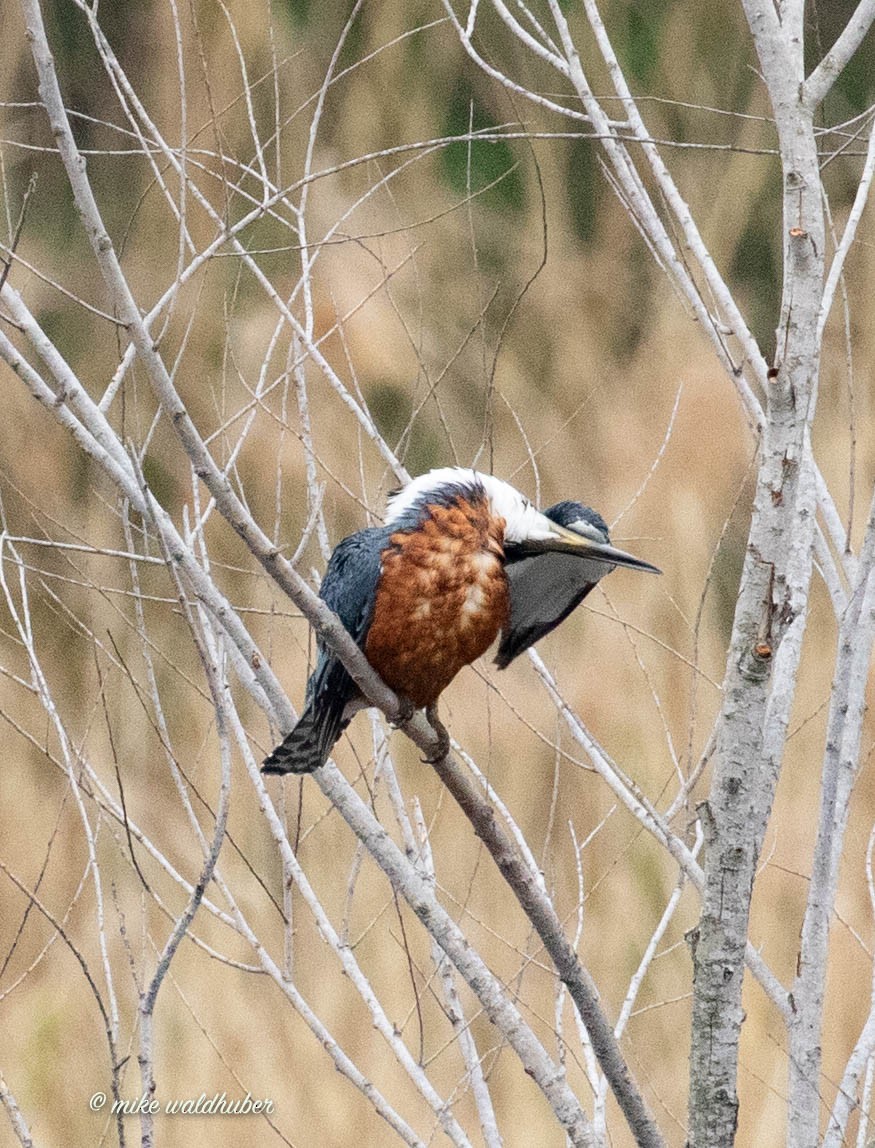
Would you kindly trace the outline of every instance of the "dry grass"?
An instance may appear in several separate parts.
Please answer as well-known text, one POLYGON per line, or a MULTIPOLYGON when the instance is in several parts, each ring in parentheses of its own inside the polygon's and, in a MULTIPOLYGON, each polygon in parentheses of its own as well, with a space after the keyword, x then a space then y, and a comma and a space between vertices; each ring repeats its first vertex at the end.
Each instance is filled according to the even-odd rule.
MULTIPOLYGON (((541 649, 542 656, 602 744, 657 805, 697 762, 715 715, 746 530, 753 442, 730 386, 702 336, 652 265, 619 205, 601 188, 595 234, 585 243, 574 234, 567 143, 515 147, 526 204, 497 210, 485 195, 468 204, 446 184, 437 155, 422 157, 345 221, 314 272, 314 319, 328 361, 370 407, 410 469, 475 459, 546 503, 575 496, 596 505, 614 525, 613 539, 664 567, 660 581, 618 572, 541 649), (522 296, 544 253, 538 178, 544 183, 547 263, 522 296)), ((580 950, 614 1016, 678 873, 581 759, 525 659, 500 675, 485 663, 464 672, 445 695, 444 718, 499 791, 542 865, 558 909, 573 930, 578 894, 574 840, 584 842, 585 924, 580 950)), ((129 815, 188 880, 203 863, 157 737, 125 560, 23 544, 37 647, 71 736, 113 793, 121 777, 129 815)), ((397 1143, 367 1102, 332 1070, 325 1052, 266 977, 239 971, 184 942, 158 1001, 156 1067, 159 1097, 250 1092, 274 1099, 276 1128, 293 1144, 397 1143)), ((6 878, 0 878, 3 1070, 39 1143, 113 1143, 115 1127, 88 1111, 88 1097, 109 1083, 106 1043, 93 997, 71 952, 55 934, 6 878)), ((344 921, 351 873, 358 872, 348 934, 391 1019, 444 1095, 459 1087, 460 1066, 435 991, 427 940, 368 858, 357 871, 356 841, 311 783, 286 782, 285 807, 303 866, 334 922, 344 921)), ((99 970, 93 885, 79 889, 87 863, 82 830, 42 707, 8 676, 3 682, 0 860, 59 918, 92 970, 99 970)), ((160 344, 197 423, 223 460, 263 363, 278 378, 290 353, 287 334, 269 351, 278 313, 234 257, 215 258, 180 294, 160 344)), ((752 939, 785 983, 793 976, 814 826, 835 624, 820 586, 814 594, 794 723, 753 907, 752 939)), ((524 1014, 547 1045, 555 1048, 554 981, 524 918, 467 824, 398 733, 391 742, 407 802, 417 799, 429 827, 442 897, 496 972, 516 989, 524 1014)), ((438 27, 383 53, 338 83, 329 96, 313 164, 318 170, 397 142, 440 135, 445 91, 464 79, 501 121, 515 110, 460 64, 448 29, 438 27)), ((11 533, 125 550, 117 494, 4 370, 0 451, 4 508, 11 533)), ((691 963, 683 935, 697 920, 697 901, 686 890, 622 1044, 672 1144, 683 1144, 691 963)), ((5 107, 3 135, 8 203, 13 216, 30 170, 40 172, 19 254, 97 308, 107 304, 53 156, 20 148, 50 140, 39 110, 5 107)), ((172 585, 160 566, 140 570, 148 631, 175 760, 211 807, 218 787, 215 724, 172 585)), ((855 798, 833 936, 823 1090, 827 1105, 867 1005, 873 931, 863 866, 875 795, 867 762, 855 798)), ((122 1021, 125 1096, 137 1094, 137 985, 171 926, 133 871, 122 829, 88 805, 106 896, 107 932, 122 1021)), ((336 1038, 427 1140, 434 1126, 300 902, 295 907, 295 982, 336 1038)), ((240 487, 259 520, 291 553, 309 514, 294 390, 281 383, 262 404, 237 464, 240 487)), ((378 514, 393 478, 320 373, 308 365, 310 413, 331 543, 378 514)), ((173 278, 178 238, 144 161, 99 154, 89 166, 140 301, 149 306, 173 278)), ((213 515, 206 532, 217 579, 299 704, 312 651, 307 625, 260 573, 233 532, 213 515)), ((751 218, 760 212, 772 228, 775 164, 767 156, 678 155, 681 179, 722 267, 730 268, 751 218)), ((240 75, 224 17, 203 5, 198 12, 210 86, 204 84, 188 14, 183 14, 188 130, 192 144, 251 161, 240 75)), ((241 762, 234 760, 230 836, 219 865, 267 947, 283 952, 281 868, 241 762)), ((755 983, 746 991, 739 1144, 780 1142, 787 1071, 780 1025, 755 983)), ((300 177, 310 111, 334 33, 317 19, 302 29, 278 15, 273 27, 283 115, 280 166, 288 184, 300 177)), ((119 362, 115 329, 19 266, 12 280, 96 397, 119 362)), ((542 1100, 468 994, 462 994, 510 1147, 564 1144, 542 1100)), ((870 404, 872 247, 863 234, 848 267, 855 364, 855 536, 873 476, 870 404)), ((163 129, 174 138, 179 100, 170 9, 148 5, 118 49, 163 129)), ((816 433, 818 457, 844 511, 848 510, 850 398, 839 322, 830 332, 816 433)), ((175 519, 195 513, 188 467, 169 427, 159 420, 146 457, 146 475, 175 519)), ((317 238, 393 165, 386 159, 312 183, 309 234, 317 238)), ((282 1142, 264 1122, 176 1117, 158 1125, 161 1146, 282 1142)), ((656 90, 706 103, 729 99, 727 87, 690 93, 682 82, 701 48, 686 20, 666 24, 656 90)), ((274 86, 264 13, 232 5, 254 92, 256 116, 267 132, 274 86)), ((0 49, 3 100, 31 100, 35 86, 18 13, 10 11, 0 49)), ((110 415, 140 445, 156 412, 146 381, 135 367, 110 415)), ((405 6, 370 4, 350 63, 413 24, 405 6)), ((371 723, 359 716, 336 759, 364 795, 374 770, 371 723)), ((242 940, 202 911, 192 932, 232 960, 254 962, 242 940)), ((300 269, 295 249, 258 257, 280 297, 291 291, 300 269)), ((137 861, 171 914, 183 909, 181 890, 137 848, 137 861)), ((239 703, 257 754, 270 748, 276 733, 242 693, 239 703)), ((246 245, 264 250, 295 242, 290 230, 266 220, 246 233, 246 245)), ((27 680, 28 665, 4 611, 2 667, 27 680)), ((108 83, 95 72, 87 110, 120 124, 108 83)), ((118 151, 126 141, 104 125, 86 130, 90 146, 118 151)), ((677 109, 647 108, 655 136, 677 130, 677 109)), ((741 144, 770 140, 766 126, 720 129, 741 144)), ((62 81, 84 83, 85 67, 58 52, 62 81)), ((208 243, 213 228, 189 205, 194 243, 208 243)), ((696 138, 708 138, 712 121, 692 111, 683 123, 696 138)), ((321 571, 324 558, 311 540, 299 569, 321 571)), ((583 1069, 569 1049, 568 1078, 587 1096, 583 1069)), ((223 209, 222 181, 202 179, 216 208, 223 209)), ((373 801, 386 826, 394 824, 383 788, 373 801)), ((687 833, 695 798, 675 826, 687 833)), ((470 1095, 457 1116, 473 1124, 470 1095)), ((763 112, 753 96, 737 110, 763 112)))

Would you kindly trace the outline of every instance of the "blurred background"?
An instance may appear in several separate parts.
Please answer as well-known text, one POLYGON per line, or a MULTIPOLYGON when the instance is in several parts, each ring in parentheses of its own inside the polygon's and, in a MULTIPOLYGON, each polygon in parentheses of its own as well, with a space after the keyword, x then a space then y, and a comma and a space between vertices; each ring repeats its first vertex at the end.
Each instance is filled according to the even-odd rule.
MULTIPOLYGON (((466 58, 440 3, 367 0, 344 35, 348 4, 148 1, 99 7, 98 22, 143 107, 220 220, 238 222, 263 194, 262 172, 287 193, 238 234, 265 277, 260 283, 226 244, 188 276, 152 325, 166 365, 218 462, 228 462, 251 415, 231 476, 261 524, 291 556, 311 518, 307 439, 329 544, 379 518, 397 478, 318 364, 290 335, 265 284, 312 330, 321 353, 411 475, 437 465, 476 465, 512 482, 543 506, 570 497, 595 506, 611 525, 613 542, 663 567, 661 580, 616 571, 539 650, 569 703, 651 802, 664 809, 704 752, 716 713, 748 523, 755 443, 730 380, 603 177, 598 143, 491 81, 466 58), (515 139, 445 142, 493 126, 515 139), (293 225, 303 205, 308 249, 293 225), (301 258, 313 260, 305 291, 301 258)), ((194 881, 203 859, 168 772, 168 751, 184 771, 205 827, 219 787, 214 720, 199 665, 163 564, 138 563, 139 585, 119 552, 128 550, 118 492, 3 366, 0 477, 5 523, 24 565, 4 564, 14 601, 24 578, 36 647, 56 706, 74 745, 174 867, 194 881), (168 729, 156 720, 144 651, 148 650, 168 729)), ((486 660, 461 674, 444 697, 443 718, 501 795, 541 865, 561 917, 574 933, 583 883, 581 953, 613 1018, 678 879, 677 869, 592 772, 525 657, 499 675, 486 660)), ((780 171, 741 5, 605 0, 601 11, 648 125, 765 354, 772 355, 780 295, 780 171)), ((160 1098, 243 1091, 274 1099, 273 1119, 167 1118, 157 1126, 158 1145, 397 1143, 268 978, 233 964, 256 965, 251 947, 204 910, 192 930, 207 947, 183 942, 156 1006, 156 1079, 160 1098)), ((6 5, 0 42, 2 238, 8 244, 33 177, 11 280, 95 399, 105 394, 125 347, 56 155, 18 6, 6 5)), ((115 1125, 86 1102, 110 1077, 102 1019, 75 955, 13 883, 0 873, 0 1065, 39 1143, 115 1143, 115 1125)), ((103 214, 140 307, 148 312, 217 232, 216 221, 133 131, 80 8, 55 0, 43 7, 66 104, 103 214), (185 208, 189 249, 167 200, 185 208)), ((308 877, 411 1050, 467 1128, 477 1126, 423 934, 315 785, 273 782, 308 877)), ((0 859, 50 909, 103 985, 85 835, 44 707, 29 687, 30 668, 7 603, 2 618, 0 859)), ((525 920, 470 828, 408 742, 396 733, 390 743, 406 802, 418 801, 430 835, 441 896, 554 1055, 564 1038, 569 1081, 590 1102, 569 1006, 556 1018, 554 977, 525 920)), ((751 939, 785 985, 793 978, 815 820, 835 627, 823 587, 815 578, 798 701, 753 907, 751 939)), ((827 337, 814 439, 819 463, 856 541, 873 483, 870 376, 875 248, 865 219, 827 337)), ((132 865, 124 831, 86 798, 105 900, 106 930, 125 1056, 123 1094, 138 1095, 136 998, 186 898, 168 872, 136 846, 148 893, 132 865)), ((643 987, 622 1045, 671 1145, 684 1144, 691 966, 684 935, 697 921, 697 899, 686 889, 643 987)), ((868 729, 833 930, 823 1072, 824 1113, 869 1005, 873 934, 864 858, 875 805, 868 729)), ((294 921, 294 982, 330 1031, 427 1142, 443 1139, 302 906, 294 921)), ((300 707, 314 646, 305 620, 269 581, 228 526, 213 513, 203 532, 213 574, 300 707)), ((282 959, 284 936, 281 864, 242 764, 235 759, 229 834, 219 865, 264 944, 282 959)), ((144 478, 179 525, 196 518, 208 500, 135 364, 107 407, 113 426, 144 455, 144 478)), ((755 982, 746 988, 739 1144, 780 1143, 787 1067, 780 1022, 755 982)), ((507 1146, 562 1145, 565 1139, 514 1056, 463 992, 507 1146)), ((850 137, 823 132, 830 211, 840 227, 859 181, 862 147, 850 137)), ((571 98, 482 12, 481 36, 495 65, 560 103, 571 98)), ((828 101, 829 125, 849 121, 873 101, 875 49, 868 41, 828 101)), ((371 723, 360 716, 336 751, 338 763, 368 796, 375 746, 371 723)), ((810 12, 810 43, 828 46, 854 6, 843 2, 810 12)), ((242 690, 238 702, 258 757, 278 735, 242 690)), ((316 585, 326 557, 312 530, 297 566, 316 585)), ((708 770, 673 825, 688 838, 708 770)), ((374 809, 398 838, 384 789, 374 788, 374 809)), ((631 1143, 608 1101, 613 1145, 631 1143)), ((136 546, 161 557, 133 522, 136 546)))

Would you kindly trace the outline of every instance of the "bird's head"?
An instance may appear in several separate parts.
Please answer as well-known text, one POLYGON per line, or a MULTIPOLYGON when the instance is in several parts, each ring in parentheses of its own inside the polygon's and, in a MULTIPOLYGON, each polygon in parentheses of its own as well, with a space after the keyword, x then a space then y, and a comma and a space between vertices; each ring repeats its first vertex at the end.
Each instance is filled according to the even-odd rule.
POLYGON ((544 511, 544 515, 559 526, 582 538, 585 542, 569 548, 582 556, 609 564, 661 574, 661 569, 613 546, 610 542, 607 524, 597 511, 578 502, 568 500, 556 504, 544 511), (587 539, 592 545, 587 546, 587 539))
POLYGON ((610 545, 606 525, 599 515, 579 503, 565 502, 557 504, 546 513, 539 512, 524 495, 509 484, 491 475, 465 468, 449 467, 432 470, 415 478, 405 487, 390 496, 385 524, 402 529, 412 529, 437 506, 447 507, 462 500, 475 504, 486 502, 492 515, 504 520, 503 545, 507 558, 551 552, 564 552, 607 564, 660 573, 658 568, 610 545))

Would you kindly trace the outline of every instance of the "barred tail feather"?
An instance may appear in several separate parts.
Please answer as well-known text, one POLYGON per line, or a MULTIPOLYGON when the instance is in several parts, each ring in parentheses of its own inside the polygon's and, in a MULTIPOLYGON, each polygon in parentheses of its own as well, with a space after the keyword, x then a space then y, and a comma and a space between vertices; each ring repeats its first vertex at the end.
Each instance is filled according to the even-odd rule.
POLYGON ((348 724, 343 715, 344 705, 317 705, 311 702, 305 709, 296 725, 283 741, 265 760, 261 771, 266 774, 301 774, 313 772, 327 761, 333 747, 348 724))

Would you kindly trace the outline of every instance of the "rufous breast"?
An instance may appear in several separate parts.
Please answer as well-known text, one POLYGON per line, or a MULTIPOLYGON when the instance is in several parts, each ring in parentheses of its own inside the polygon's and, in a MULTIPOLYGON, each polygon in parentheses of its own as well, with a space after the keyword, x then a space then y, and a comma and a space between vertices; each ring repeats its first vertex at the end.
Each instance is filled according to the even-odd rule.
POLYGON ((491 515, 488 504, 459 499, 450 506, 431 506, 416 530, 395 532, 384 554, 372 621, 364 647, 369 662, 391 688, 420 707, 431 705, 459 671, 484 653, 508 619, 508 592, 502 544, 504 521, 491 515))

